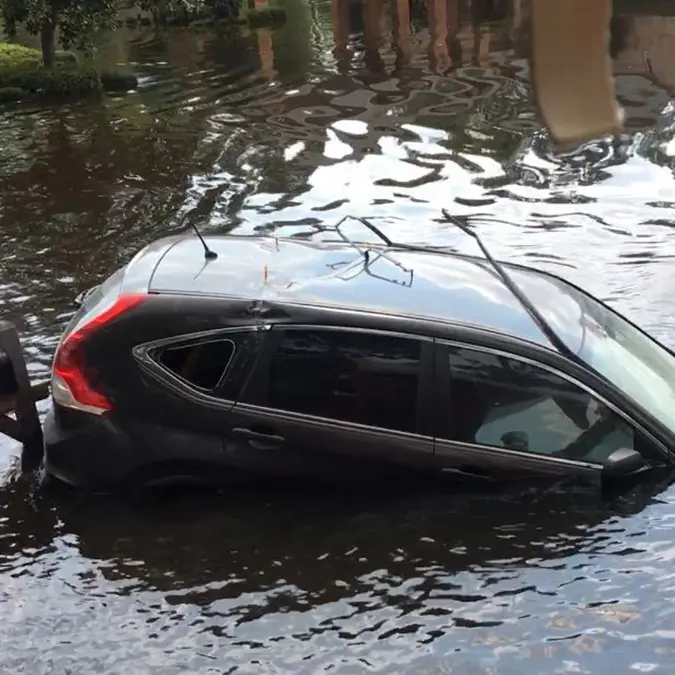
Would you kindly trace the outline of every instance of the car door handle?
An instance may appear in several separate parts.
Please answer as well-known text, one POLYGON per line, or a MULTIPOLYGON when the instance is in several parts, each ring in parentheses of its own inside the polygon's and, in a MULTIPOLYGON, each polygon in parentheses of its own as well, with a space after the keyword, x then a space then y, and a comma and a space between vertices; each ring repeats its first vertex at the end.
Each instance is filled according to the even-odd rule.
POLYGON ((492 479, 488 474, 479 468, 475 467, 461 466, 455 467, 442 467, 441 472, 447 474, 452 474, 470 477, 476 479, 491 481, 492 479))
POLYGON ((232 429, 232 435, 236 438, 244 439, 248 441, 251 446, 260 449, 272 449, 282 447, 285 443, 285 439, 279 435, 271 433, 258 432, 251 429, 237 427, 232 429))

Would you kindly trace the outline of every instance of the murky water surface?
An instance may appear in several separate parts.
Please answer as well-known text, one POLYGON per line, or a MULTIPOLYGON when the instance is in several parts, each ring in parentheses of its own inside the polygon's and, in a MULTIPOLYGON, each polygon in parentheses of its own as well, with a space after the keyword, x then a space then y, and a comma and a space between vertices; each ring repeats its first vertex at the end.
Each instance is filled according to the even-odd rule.
MULTIPOLYGON (((0 112, 0 313, 20 326, 33 374, 44 375, 74 294, 96 282, 152 238, 184 230, 186 215, 207 230, 312 235, 348 214, 369 216, 394 238, 454 245, 469 252, 474 244, 442 221, 440 209, 497 217, 476 225, 496 255, 540 265, 584 285, 670 344, 675 344, 675 182, 673 172, 675 115, 667 88, 647 77, 641 51, 649 49, 659 78, 675 83, 662 41, 675 34, 674 19, 632 15, 617 64, 619 95, 627 109, 628 134, 618 141, 598 142, 567 158, 553 155, 530 102, 523 3, 434 2, 414 7, 410 18, 373 0, 364 5, 288 0, 289 22, 282 30, 218 35, 212 31, 119 32, 103 50, 106 61, 125 64, 142 78, 138 92, 97 102, 0 112), (493 199, 492 205, 477 207, 464 200, 493 199)), ((651 488, 619 504, 581 493, 326 495, 260 491, 148 499, 88 499, 42 492, 18 471, 19 447, 0 440, 0 673, 449 673, 474 674, 671 672, 675 657, 675 490, 651 488)))

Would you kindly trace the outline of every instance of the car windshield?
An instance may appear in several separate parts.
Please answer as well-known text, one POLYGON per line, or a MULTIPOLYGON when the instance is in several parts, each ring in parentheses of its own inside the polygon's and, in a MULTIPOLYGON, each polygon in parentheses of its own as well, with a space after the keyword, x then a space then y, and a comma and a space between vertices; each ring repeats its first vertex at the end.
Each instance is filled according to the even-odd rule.
POLYGON ((573 349, 581 359, 605 377, 675 434, 675 356, 654 340, 626 320, 591 297, 572 287, 565 287, 566 292, 574 294, 580 306, 582 335, 580 347, 573 349))

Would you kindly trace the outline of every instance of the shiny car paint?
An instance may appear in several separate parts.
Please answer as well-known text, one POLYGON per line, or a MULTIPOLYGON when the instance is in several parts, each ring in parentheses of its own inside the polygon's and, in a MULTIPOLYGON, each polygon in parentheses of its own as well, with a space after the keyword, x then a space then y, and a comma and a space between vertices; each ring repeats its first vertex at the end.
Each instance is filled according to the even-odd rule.
MULTIPOLYGON (((99 419, 55 405, 45 425, 47 471, 72 485, 105 487, 189 475, 210 478, 252 473, 292 476, 368 477, 455 474, 493 480, 505 476, 598 476, 598 465, 500 450, 477 455, 477 448, 454 442, 437 442, 445 381, 435 363, 447 344, 462 344, 503 353, 551 369, 592 392, 647 436, 667 464, 675 439, 608 381, 558 352, 486 261, 476 258, 395 249, 378 258, 379 245, 367 244, 373 253, 366 266, 361 252, 342 243, 227 235, 207 237, 208 246, 218 254, 217 260, 206 260, 197 237, 169 237, 142 249, 118 275, 119 293, 148 292, 148 299, 95 334, 85 347, 85 356, 115 409, 99 419), (415 432, 398 432, 266 408, 257 398, 281 331, 291 325, 408 336, 421 342, 419 417, 415 432), (176 342, 197 341, 225 336, 238 344, 221 389, 207 394, 175 378, 152 359, 152 349, 176 342), (269 437, 251 432, 252 427, 275 431, 269 437), (283 438, 278 448, 268 439, 283 438)), ((510 264, 509 272, 569 345, 581 340, 584 308, 562 282, 549 274, 510 264)), ((73 321, 95 303, 104 285, 85 297, 73 321)))

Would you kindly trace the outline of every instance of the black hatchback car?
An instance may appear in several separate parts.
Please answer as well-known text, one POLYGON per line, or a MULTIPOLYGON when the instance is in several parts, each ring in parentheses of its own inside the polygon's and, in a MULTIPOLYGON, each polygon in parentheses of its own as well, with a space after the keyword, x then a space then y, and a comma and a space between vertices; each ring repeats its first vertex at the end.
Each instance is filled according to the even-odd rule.
POLYGON ((439 249, 395 243, 365 222, 380 237, 373 243, 356 242, 343 235, 327 241, 261 236, 174 236, 152 243, 99 286, 85 294, 58 347, 53 364, 51 410, 45 422, 45 466, 48 474, 76 486, 103 489, 193 478, 219 479, 241 475, 382 479, 449 474, 486 480, 550 476, 612 477, 633 476, 672 464, 675 456, 675 355, 647 334, 588 293, 549 273, 495 261, 478 240, 488 258, 469 257, 439 249))

